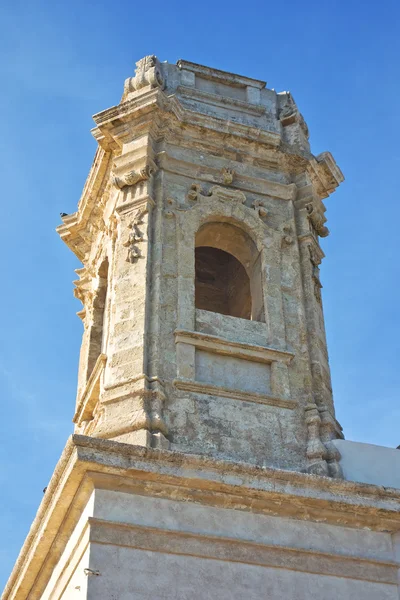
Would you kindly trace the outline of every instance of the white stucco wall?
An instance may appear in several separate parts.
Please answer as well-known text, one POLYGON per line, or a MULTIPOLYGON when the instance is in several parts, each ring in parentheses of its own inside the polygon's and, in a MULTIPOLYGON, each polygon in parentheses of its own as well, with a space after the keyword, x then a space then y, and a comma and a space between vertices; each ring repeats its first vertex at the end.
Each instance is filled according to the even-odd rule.
POLYGON ((381 446, 344 440, 335 440, 333 442, 341 454, 341 459, 340 463, 343 470, 344 478, 350 481, 366 483, 396 488, 400 489, 400 450, 392 448, 381 446))

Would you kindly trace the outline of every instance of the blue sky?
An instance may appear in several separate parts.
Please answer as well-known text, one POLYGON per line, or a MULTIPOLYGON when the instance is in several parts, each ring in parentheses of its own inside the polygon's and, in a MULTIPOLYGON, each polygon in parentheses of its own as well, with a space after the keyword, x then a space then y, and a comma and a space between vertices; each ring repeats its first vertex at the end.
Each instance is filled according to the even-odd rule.
POLYGON ((327 202, 330 236, 322 241, 326 256, 321 271, 327 331, 337 416, 348 439, 395 447, 400 444, 399 421, 400 370, 399 365, 399 205, 398 180, 400 168, 399 124, 399 35, 400 7, 397 1, 363 2, 354 0, 286 2, 201 2, 201 8, 190 3, 170 2, 80 1, 58 2, 4 0, 0 7, 0 78, 2 201, 1 267, 0 392, 2 400, 0 486, 0 587, 5 583, 72 426, 78 355, 83 325, 75 314, 81 305, 72 295, 72 281, 79 263, 55 233, 60 211, 74 212, 96 148, 90 133, 91 115, 119 102, 125 78, 134 73, 134 62, 146 54, 156 54, 161 61, 175 62, 181 58, 268 81, 268 87, 291 91, 310 128, 313 153, 331 150, 347 179, 327 202))

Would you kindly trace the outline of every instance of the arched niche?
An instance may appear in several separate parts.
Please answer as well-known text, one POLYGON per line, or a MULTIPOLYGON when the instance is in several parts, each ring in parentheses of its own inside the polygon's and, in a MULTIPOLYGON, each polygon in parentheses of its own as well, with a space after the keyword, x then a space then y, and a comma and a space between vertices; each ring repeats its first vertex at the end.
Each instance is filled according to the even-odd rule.
POLYGON ((264 312, 260 253, 250 235, 240 227, 231 222, 215 220, 207 222, 201 225, 195 236, 195 304, 196 308, 256 321, 264 321, 264 312))

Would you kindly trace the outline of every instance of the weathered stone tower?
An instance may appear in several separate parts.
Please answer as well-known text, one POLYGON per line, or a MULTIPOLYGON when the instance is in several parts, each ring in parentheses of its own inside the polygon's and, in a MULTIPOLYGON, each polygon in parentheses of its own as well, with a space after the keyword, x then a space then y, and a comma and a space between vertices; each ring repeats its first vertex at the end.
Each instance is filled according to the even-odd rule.
POLYGON ((318 239, 327 235, 324 200, 344 178, 328 151, 314 158, 310 150, 307 127, 291 95, 266 89, 264 82, 182 61, 173 66, 150 56, 138 61, 136 75, 126 81, 121 104, 96 115, 93 135, 100 144, 76 213, 64 217, 58 233, 81 261, 75 293, 84 306, 79 314, 84 325, 75 416, 75 431, 56 470, 7 589, 4 598, 107 598, 260 598, 307 599, 311 598, 398 599, 397 576, 391 534, 398 530, 398 492, 343 481, 340 450, 341 429, 334 412, 323 317, 319 268, 323 255, 318 239))

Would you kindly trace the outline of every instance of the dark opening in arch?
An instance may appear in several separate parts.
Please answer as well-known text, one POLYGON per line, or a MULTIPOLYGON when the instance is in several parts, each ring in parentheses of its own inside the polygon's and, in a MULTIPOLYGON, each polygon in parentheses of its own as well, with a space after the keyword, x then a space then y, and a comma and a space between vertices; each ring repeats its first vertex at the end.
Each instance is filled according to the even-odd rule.
POLYGON ((210 311, 245 319, 251 319, 252 310, 250 280, 245 269, 238 259, 231 254, 215 247, 200 246, 195 249, 195 304, 196 308, 210 311))

